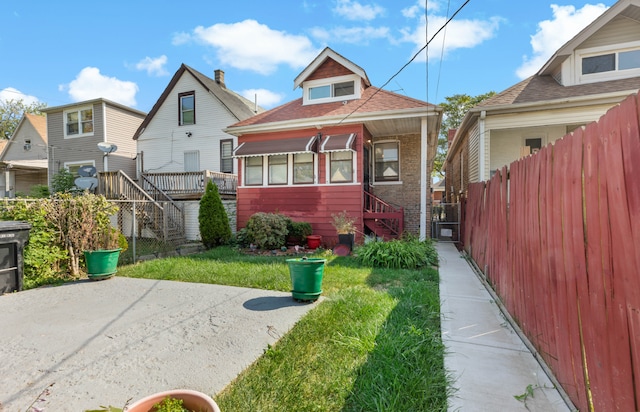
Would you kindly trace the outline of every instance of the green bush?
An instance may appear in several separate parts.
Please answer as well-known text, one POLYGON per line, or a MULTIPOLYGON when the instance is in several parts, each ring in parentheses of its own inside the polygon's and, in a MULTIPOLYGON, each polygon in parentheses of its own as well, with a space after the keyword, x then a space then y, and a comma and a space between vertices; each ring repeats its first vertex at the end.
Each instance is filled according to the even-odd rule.
POLYGON ((45 284, 55 283, 59 281, 70 280, 66 268, 62 267, 68 258, 67 251, 59 245, 56 231, 47 218, 45 205, 41 202, 21 202, 3 203, 0 210, 0 219, 10 221, 25 221, 30 223, 29 241, 25 247, 24 252, 23 285, 26 290, 45 284))
POLYGON ((438 263, 438 257, 437 252, 430 240, 421 241, 415 238, 406 238, 401 240, 393 240, 386 242, 369 242, 357 248, 355 252, 358 260, 365 265, 376 267, 396 269, 414 269, 426 266, 436 266, 438 263))
POLYGON ((75 186, 75 179, 72 173, 68 169, 64 168, 57 173, 52 176, 52 193, 66 193, 71 191, 75 186))
POLYGON ((31 187, 29 196, 33 198, 48 198, 50 195, 49 187, 46 185, 42 185, 38 184, 40 185, 35 185, 31 187))
POLYGON ((303 238, 313 233, 312 227, 310 223, 306 222, 297 222, 289 219, 287 223, 288 236, 294 237, 298 237, 303 238))
POLYGON ((231 230, 227 214, 219 194, 217 186, 209 179, 205 191, 205 193, 201 199, 198 218, 201 238, 203 244, 207 249, 228 243, 232 236, 231 230))
POLYGON ((250 243, 254 243, 259 249, 276 249, 285 245, 286 237, 288 233, 287 227, 289 218, 281 214, 258 212, 251 216, 246 226, 247 232, 247 239, 250 243))

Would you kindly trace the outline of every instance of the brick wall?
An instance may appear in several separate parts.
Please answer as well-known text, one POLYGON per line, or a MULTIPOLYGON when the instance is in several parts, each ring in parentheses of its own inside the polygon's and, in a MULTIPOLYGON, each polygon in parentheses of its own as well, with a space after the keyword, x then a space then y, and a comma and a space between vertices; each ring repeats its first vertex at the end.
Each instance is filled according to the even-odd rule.
MULTIPOLYGON (((379 184, 372 188, 372 193, 387 202, 395 206, 403 207, 405 214, 404 225, 406 231, 415 235, 419 235, 420 227, 420 135, 405 135, 394 137, 394 136, 376 139, 373 141, 383 141, 396 139, 400 141, 400 178, 403 184, 379 184)), ((427 192, 430 192, 430 178, 427 185, 427 192)), ((429 225, 427 225, 427 232, 430 230, 429 225)))

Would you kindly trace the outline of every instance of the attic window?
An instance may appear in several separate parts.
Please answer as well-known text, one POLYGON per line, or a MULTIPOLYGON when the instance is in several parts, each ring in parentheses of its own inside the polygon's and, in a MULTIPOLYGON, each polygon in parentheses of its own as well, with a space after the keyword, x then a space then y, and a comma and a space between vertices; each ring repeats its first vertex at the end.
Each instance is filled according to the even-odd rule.
POLYGON ((353 75, 349 75, 309 81, 304 83, 304 104, 313 104, 356 99, 360 97, 360 90, 356 87, 359 76, 353 75))
POLYGON ((179 93, 179 125, 191 125, 195 124, 195 91, 190 91, 192 92, 179 93))
POLYGON ((636 69, 640 69, 640 49, 635 49, 588 56, 582 58, 582 75, 588 75, 593 74, 629 70, 636 69))

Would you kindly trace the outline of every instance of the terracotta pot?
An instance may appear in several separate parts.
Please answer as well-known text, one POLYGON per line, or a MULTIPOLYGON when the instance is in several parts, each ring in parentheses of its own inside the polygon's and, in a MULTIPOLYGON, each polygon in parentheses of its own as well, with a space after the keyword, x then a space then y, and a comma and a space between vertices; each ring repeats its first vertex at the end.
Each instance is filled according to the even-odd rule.
POLYGON ((308 235, 306 238, 307 242, 307 245, 309 249, 315 249, 319 247, 321 243, 321 236, 319 235, 308 235))
POLYGON ((196 411, 209 412, 220 412, 220 409, 212 398, 205 394, 194 390, 179 389, 177 390, 172 390, 156 393, 141 399, 128 406, 125 410, 128 412, 149 412, 153 410, 153 406, 169 396, 178 399, 183 400, 183 406, 188 409, 196 411))

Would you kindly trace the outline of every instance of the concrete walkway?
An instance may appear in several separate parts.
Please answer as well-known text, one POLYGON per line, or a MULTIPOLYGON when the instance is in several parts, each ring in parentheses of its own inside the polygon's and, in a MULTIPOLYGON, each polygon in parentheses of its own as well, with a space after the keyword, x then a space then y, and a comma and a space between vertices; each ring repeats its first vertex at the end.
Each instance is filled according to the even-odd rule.
POLYGON ((453 390, 449 400, 449 411, 515 411, 564 412, 576 409, 567 404, 544 370, 504 316, 481 280, 452 243, 436 243, 440 259, 440 293, 442 320, 442 336, 446 348, 445 365, 453 380, 453 390), (529 386, 534 394, 520 401, 514 397, 526 394, 529 386))
POLYGON ((82 411, 109 405, 122 407, 128 399, 137 400, 152 393, 179 388, 193 389, 212 395, 221 390, 291 328, 303 316, 318 304, 296 303, 290 293, 206 284, 115 277, 100 281, 81 281, 56 287, 46 287, 0 296, 0 412, 24 411, 45 387, 53 383, 50 395, 38 406, 52 412, 82 411))

